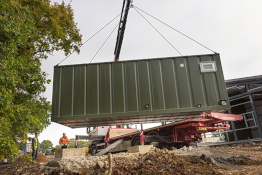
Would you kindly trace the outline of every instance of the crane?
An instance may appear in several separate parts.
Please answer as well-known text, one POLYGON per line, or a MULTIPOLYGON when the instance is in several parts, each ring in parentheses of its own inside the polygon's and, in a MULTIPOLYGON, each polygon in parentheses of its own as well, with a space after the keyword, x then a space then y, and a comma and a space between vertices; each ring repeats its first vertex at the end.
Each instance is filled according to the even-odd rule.
POLYGON ((114 61, 119 61, 119 58, 121 50, 123 40, 124 36, 128 14, 130 8, 132 3, 132 0, 123 0, 122 12, 121 13, 120 21, 118 29, 118 33, 116 42, 114 54, 115 56, 114 61))

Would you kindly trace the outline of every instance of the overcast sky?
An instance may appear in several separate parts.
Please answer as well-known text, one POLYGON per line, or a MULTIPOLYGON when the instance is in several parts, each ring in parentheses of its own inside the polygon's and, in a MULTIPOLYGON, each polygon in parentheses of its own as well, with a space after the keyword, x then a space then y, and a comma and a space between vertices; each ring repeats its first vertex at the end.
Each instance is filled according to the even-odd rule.
MULTIPOLYGON (((261 9, 262 5, 262 0, 185 0, 134 0, 133 4, 171 26, 189 36, 218 53, 220 53, 225 79, 229 79, 259 75, 262 75, 262 13, 261 9)), ((120 60, 127 60, 173 56, 180 56, 134 9, 130 9, 122 48, 120 56, 120 60)), ((71 4, 75 15, 75 20, 85 41, 121 12, 123 0, 71 0, 71 4)), ((200 46, 150 17, 143 14, 183 55, 210 54, 212 52, 200 46)), ((119 17, 94 38, 82 46, 80 55, 75 53, 61 64, 70 64, 89 63, 102 44, 112 31, 119 21, 119 17)), ((76 134, 81 135, 86 134, 85 129, 72 129, 55 123, 53 123, 40 134, 40 141, 47 139, 52 141, 54 145, 58 145, 58 140, 62 136, 62 132, 66 132, 69 138, 74 138, 76 134)), ((117 30, 116 30, 92 62, 103 62, 113 61, 114 57, 114 52, 117 30)), ((51 81, 53 77, 53 67, 66 57, 60 52, 56 52, 51 56, 42 62, 42 70, 47 72, 51 81)), ((44 95, 50 102, 52 98, 52 83, 47 86, 47 90, 44 95)), ((62 0, 52 0, 61 4, 62 0)), ((64 0, 67 5, 70 0, 64 0)))

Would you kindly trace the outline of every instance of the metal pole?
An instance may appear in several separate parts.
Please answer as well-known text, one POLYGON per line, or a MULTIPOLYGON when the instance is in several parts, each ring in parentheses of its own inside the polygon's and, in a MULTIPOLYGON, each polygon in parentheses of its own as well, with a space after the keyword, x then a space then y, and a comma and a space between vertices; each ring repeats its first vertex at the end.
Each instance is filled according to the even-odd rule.
POLYGON ((228 132, 226 132, 224 133, 225 139, 225 141, 229 142, 228 132))
MULTIPOLYGON (((238 142, 238 138, 235 130, 235 124, 232 120, 231 123, 231 124, 234 136, 236 142, 237 140, 238 142)), ((227 111, 230 113, 228 114, 232 114, 232 111, 231 110, 227 111)))
POLYGON ((143 124, 141 123, 140 137, 140 141, 141 145, 144 145, 144 141, 145 137, 144 139, 143 128, 143 124))
MULTIPOLYGON (((260 121, 259 121, 255 106, 254 101, 252 95, 253 94, 249 94, 249 99, 252 107, 254 119, 255 119, 256 125, 257 126, 260 137, 261 139, 262 137, 262 131, 260 121)), ((249 85, 247 83, 246 88, 246 90, 249 91, 250 89, 249 85)))
POLYGON ((221 140, 221 134, 219 129, 218 132, 220 140, 221 140))
POLYGON ((144 137, 143 130, 140 130, 140 141, 141 145, 144 145, 145 135, 144 137))

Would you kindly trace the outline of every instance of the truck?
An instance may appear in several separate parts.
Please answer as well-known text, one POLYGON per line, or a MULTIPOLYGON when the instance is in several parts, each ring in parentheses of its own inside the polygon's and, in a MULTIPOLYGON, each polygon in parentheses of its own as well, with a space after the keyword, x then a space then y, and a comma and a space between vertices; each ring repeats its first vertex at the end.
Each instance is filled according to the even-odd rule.
POLYGON ((144 129, 139 130, 131 128, 112 128, 108 126, 100 127, 90 127, 86 130, 89 132, 89 136, 76 135, 76 140, 85 139, 90 140, 89 145, 89 151, 91 155, 102 155, 108 152, 115 152, 126 151, 129 147, 139 145, 146 145, 154 143, 155 146, 159 148, 168 148, 166 149, 180 148, 184 146, 189 146, 190 143, 196 143, 202 139, 201 134, 209 132, 213 132, 217 130, 226 130, 230 128, 230 126, 227 122, 243 120, 243 116, 239 115, 228 114, 220 113, 215 113, 212 112, 208 113, 202 113, 199 118, 189 118, 173 122, 159 126, 143 130, 144 129))

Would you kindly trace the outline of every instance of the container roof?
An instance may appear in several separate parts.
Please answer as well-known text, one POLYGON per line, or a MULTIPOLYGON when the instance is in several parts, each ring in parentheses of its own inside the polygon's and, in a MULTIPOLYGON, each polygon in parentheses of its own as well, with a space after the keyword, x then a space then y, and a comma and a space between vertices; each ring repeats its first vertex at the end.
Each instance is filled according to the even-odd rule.
POLYGON ((124 60, 114 61, 110 60, 112 61, 99 62, 87 63, 73 64, 65 65, 67 64, 63 65, 56 65, 53 67, 69 67, 73 66, 88 65, 95 65, 102 64, 115 63, 119 63, 124 62, 124 63, 128 62, 141 61, 145 61, 158 60, 172 58, 172 59, 177 58, 175 59, 180 58, 186 58, 199 57, 208 56, 221 55, 218 53, 214 53, 212 54, 193 55, 177 56, 162 57, 148 58, 138 59, 124 60))

